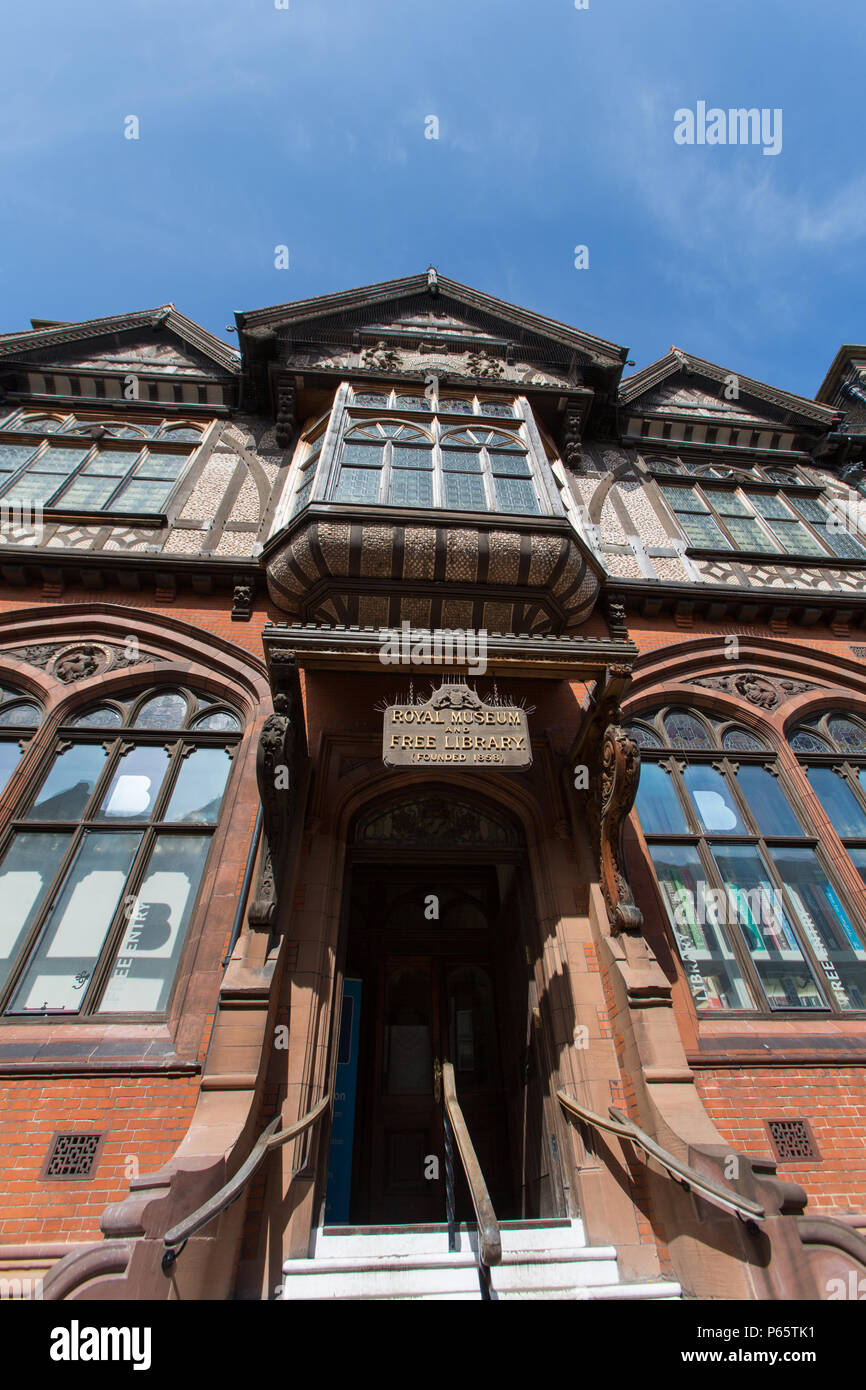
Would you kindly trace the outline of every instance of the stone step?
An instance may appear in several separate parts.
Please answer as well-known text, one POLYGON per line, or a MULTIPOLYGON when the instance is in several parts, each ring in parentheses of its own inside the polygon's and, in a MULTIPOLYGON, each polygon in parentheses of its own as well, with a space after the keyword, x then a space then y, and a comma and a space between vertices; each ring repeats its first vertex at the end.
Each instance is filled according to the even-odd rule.
MULTIPOLYGON (((361 1257, 393 1254, 408 1255, 440 1254, 448 1251, 447 1224, 438 1223, 421 1226, 407 1227, 324 1227, 314 1232, 310 1253, 314 1258, 361 1257)), ((552 1222, 539 1221, 503 1222, 500 1227, 503 1250, 534 1250, 571 1249, 585 1246, 585 1235, 582 1221, 563 1219, 552 1222)), ((476 1227, 463 1223, 456 1229, 458 1251, 474 1251, 477 1247, 476 1227)))
MULTIPOLYGON (((283 1298, 401 1297, 465 1292, 477 1296, 480 1291, 478 1270, 474 1255, 455 1253, 449 1256, 427 1258, 423 1261, 387 1257, 380 1260, 368 1259, 354 1263, 338 1260, 287 1261, 284 1267, 283 1298)), ((530 1259, 521 1259, 516 1251, 491 1271, 492 1286, 499 1292, 552 1287, 563 1288, 615 1284, 618 1278, 615 1251, 608 1247, 593 1251, 590 1259, 586 1248, 577 1252, 577 1258, 563 1258, 556 1252, 534 1252, 530 1259)))

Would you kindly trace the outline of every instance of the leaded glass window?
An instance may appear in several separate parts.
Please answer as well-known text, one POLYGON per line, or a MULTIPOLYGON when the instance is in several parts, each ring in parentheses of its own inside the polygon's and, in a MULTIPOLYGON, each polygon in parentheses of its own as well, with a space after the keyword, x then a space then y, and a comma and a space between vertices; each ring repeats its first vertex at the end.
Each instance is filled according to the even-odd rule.
MULTIPOLYGON (((528 425, 515 401, 473 396, 437 396, 434 390, 424 397, 392 392, 357 392, 349 395, 343 411, 335 466, 331 468, 329 499, 344 503, 528 515, 559 512, 555 483, 546 488, 540 476, 543 467, 532 450, 528 425), (371 419, 371 410, 380 408, 380 414, 371 419)), ((311 478, 301 477, 308 464, 304 460, 297 480, 292 516, 313 496, 319 496, 311 478)))
MULTIPOLYGON (((832 1013, 866 1009, 866 932, 841 884, 835 882, 816 829, 809 822, 806 789, 787 781, 764 734, 720 717, 683 709, 665 707, 640 714, 640 723, 629 730, 642 744, 642 767, 635 808, 658 881, 672 933, 696 1007, 702 1010, 820 1011, 832 1013)), ((807 771, 808 779, 839 834, 853 839, 852 857, 866 880, 866 721, 834 713, 809 723, 792 737, 816 738, 825 751, 807 771), (852 766, 834 767, 831 727, 842 741, 860 749, 862 780, 852 766)))
MULTIPOLYGON (((822 502, 812 497, 768 491, 748 485, 747 475, 731 473, 731 483, 742 482, 743 486, 712 486, 707 482, 672 485, 661 479, 661 490, 691 546, 697 549, 734 550, 758 554, 782 554, 799 557, 866 559, 866 547, 830 516, 822 502)), ((676 464, 664 467, 657 459, 647 461, 652 473, 663 475, 674 470, 692 472, 703 481, 713 475, 721 479, 725 470, 711 470, 705 465, 676 464)), ((797 476, 756 470, 752 482, 784 481, 802 489, 803 483, 797 476)))
POLYGON ((45 417, 18 410, 4 420, 0 437, 0 500, 10 503, 69 511, 132 513, 163 513, 206 428, 191 422, 92 420, 77 416, 45 417))
POLYGON ((113 696, 77 711, 58 729, 53 759, 28 786, 0 846, 0 900, 5 906, 0 928, 0 1010, 8 1016, 57 1014, 62 1016, 162 1013, 166 1010, 242 727, 238 712, 204 691, 174 687, 113 696))

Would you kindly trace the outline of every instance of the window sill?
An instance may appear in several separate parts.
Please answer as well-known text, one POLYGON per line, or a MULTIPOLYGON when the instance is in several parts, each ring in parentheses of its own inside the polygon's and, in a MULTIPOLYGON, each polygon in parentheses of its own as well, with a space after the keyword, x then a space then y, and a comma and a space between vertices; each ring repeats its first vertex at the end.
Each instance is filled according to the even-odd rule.
POLYGON ((43 522, 99 525, 148 527, 158 529, 168 525, 168 516, 164 513, 113 512, 47 508, 42 511, 43 522))
POLYGON ((0 1042, 0 1076, 25 1075, 161 1074, 193 1074, 201 1072, 201 1063, 194 1057, 182 1057, 178 1055, 170 1038, 141 1037, 115 1041, 95 1038, 85 1042, 64 1041, 55 1037, 41 1039, 37 1036, 31 1041, 0 1042))
POLYGON ((866 556, 860 559, 835 556, 798 555, 784 552, 746 551, 740 550, 687 547, 685 553, 689 558, 737 561, 752 563, 791 565, 819 568, 866 568, 866 556))

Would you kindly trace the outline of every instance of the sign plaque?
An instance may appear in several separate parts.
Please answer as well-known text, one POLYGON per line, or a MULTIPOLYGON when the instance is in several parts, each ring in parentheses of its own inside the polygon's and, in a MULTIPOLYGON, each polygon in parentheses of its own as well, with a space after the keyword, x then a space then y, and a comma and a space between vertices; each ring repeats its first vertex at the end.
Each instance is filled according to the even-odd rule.
POLYGON ((383 727, 383 761, 387 767, 417 766, 477 766, 520 768, 530 767, 532 760, 527 714, 523 709, 514 706, 483 703, 479 695, 465 684, 447 684, 433 691, 424 703, 391 705, 385 709, 383 727))

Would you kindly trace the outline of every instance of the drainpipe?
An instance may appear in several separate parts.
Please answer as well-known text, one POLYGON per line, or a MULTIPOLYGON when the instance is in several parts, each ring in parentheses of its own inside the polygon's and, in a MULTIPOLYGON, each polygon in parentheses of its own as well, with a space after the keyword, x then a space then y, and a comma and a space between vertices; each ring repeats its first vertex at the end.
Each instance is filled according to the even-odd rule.
POLYGON ((240 932, 261 833, 263 814, 261 805, 259 805, 255 822, 252 839, 247 859, 243 881, 238 901, 230 940, 225 957, 222 962, 222 968, 225 969, 231 957, 240 932))

